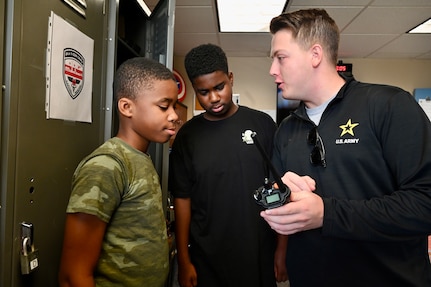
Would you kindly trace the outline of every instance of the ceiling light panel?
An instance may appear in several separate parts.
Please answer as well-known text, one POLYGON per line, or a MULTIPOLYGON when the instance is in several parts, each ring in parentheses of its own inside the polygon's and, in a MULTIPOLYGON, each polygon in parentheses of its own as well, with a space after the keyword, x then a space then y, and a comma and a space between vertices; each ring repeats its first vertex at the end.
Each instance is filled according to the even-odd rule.
POLYGON ((407 33, 431 33, 431 18, 429 19, 423 23, 414 28, 407 33))
POLYGON ((137 0, 138 3, 143 10, 146 14, 149 18, 150 17, 152 13, 148 6, 147 5, 144 1, 145 0, 137 0))
POLYGON ((269 32, 269 25, 272 18, 282 13, 285 6, 286 0, 268 0, 264 1, 260 0, 217 0, 217 6, 220 32, 269 32))

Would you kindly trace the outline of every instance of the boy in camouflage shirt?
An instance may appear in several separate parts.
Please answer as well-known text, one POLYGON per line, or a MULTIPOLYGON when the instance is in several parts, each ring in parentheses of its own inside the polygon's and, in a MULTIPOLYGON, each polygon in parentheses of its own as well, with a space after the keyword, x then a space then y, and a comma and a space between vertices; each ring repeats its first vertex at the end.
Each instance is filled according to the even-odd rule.
POLYGON ((175 132, 175 123, 178 117, 174 110, 177 97, 177 84, 170 70, 161 64, 145 58, 134 58, 125 62, 119 67, 114 82, 114 94, 116 98, 119 118, 119 130, 116 136, 110 139, 81 161, 73 175, 71 196, 68 204, 62 257, 59 276, 60 286, 138 286, 163 286, 169 270, 167 234, 159 178, 150 158, 146 153, 150 142, 166 143, 175 132))

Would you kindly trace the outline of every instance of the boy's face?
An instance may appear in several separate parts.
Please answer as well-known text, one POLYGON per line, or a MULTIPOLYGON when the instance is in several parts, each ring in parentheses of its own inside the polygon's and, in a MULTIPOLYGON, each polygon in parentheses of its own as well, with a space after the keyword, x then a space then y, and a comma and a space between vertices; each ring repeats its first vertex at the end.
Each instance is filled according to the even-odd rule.
POLYGON ((145 89, 141 91, 133 102, 132 108, 131 127, 134 133, 138 136, 137 138, 145 141, 163 143, 168 141, 175 133, 175 127, 178 116, 175 111, 175 106, 178 95, 178 87, 174 80, 155 80, 151 90, 145 89))
POLYGON ((197 99, 206 112, 205 117, 210 120, 220 120, 229 117, 236 111, 236 107, 232 101, 233 73, 226 74, 222 71, 215 71, 215 72, 197 77, 192 82, 197 99))

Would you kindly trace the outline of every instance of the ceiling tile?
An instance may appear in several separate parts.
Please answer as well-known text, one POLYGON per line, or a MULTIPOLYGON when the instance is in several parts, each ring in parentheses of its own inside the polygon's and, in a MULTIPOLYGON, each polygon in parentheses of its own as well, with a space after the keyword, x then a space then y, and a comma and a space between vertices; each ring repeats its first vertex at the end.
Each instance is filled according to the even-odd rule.
POLYGON ((379 52, 392 53, 415 54, 423 54, 431 51, 431 35, 417 34, 404 34, 387 45, 381 48, 379 52))
POLYGON ((199 45, 204 44, 210 43, 218 45, 220 45, 216 34, 194 33, 186 33, 182 34, 176 34, 176 37, 174 37, 174 44, 177 56, 178 55, 184 55, 192 48, 199 45))
POLYGON ((399 8, 397 7, 389 9, 380 7, 370 7, 358 16, 343 32, 350 34, 398 34, 403 33, 421 23, 430 17, 431 13, 431 8, 399 8))
MULTIPOLYGON (((431 50, 430 33, 412 37, 405 34, 405 32, 428 19, 431 15, 431 0, 296 0, 290 0, 289 9, 294 10, 312 8, 321 8, 326 9, 331 17, 335 20, 341 31, 341 35, 339 52, 340 58, 407 58, 430 59, 431 50)), ((265 35, 249 33, 219 33, 215 5, 216 0, 176 0, 174 47, 175 55, 182 56, 195 46, 204 43, 213 43, 221 46, 230 55, 251 57, 255 56, 264 57, 268 56, 270 45, 270 34, 265 35)))
POLYGON ((225 50, 226 54, 231 54, 235 52, 236 56, 245 56, 247 51, 247 55, 253 54, 265 57, 265 56, 269 56, 270 49, 271 35, 268 33, 261 33, 257 34, 249 33, 227 33, 219 35, 221 44, 225 50))
POLYGON ((301 6, 313 6, 313 8, 320 8, 324 3, 324 6, 363 6, 367 5, 370 1, 371 0, 324 0, 326 1, 318 0, 293 0, 288 3, 292 6, 300 5, 301 6))
POLYGON ((375 0, 369 5, 372 6, 377 6, 398 7, 407 7, 405 6, 412 7, 431 7, 431 1, 427 0, 407 0, 409 1, 403 0, 375 0))
POLYGON ((361 58, 366 57, 397 37, 397 35, 350 35, 341 35, 340 42, 339 50, 339 54, 340 58, 350 58, 354 57, 361 58))
POLYGON ((213 0, 176 0, 176 6, 212 6, 213 4, 213 0))
POLYGON ((175 33, 214 33, 218 32, 218 28, 216 20, 214 16, 213 9, 210 7, 177 7, 175 13, 175 33))

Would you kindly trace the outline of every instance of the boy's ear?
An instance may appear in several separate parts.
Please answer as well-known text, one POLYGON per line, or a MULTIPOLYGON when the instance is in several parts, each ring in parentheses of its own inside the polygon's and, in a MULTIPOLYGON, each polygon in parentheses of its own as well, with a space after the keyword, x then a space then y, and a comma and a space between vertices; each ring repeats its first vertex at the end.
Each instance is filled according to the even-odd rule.
POLYGON ((228 77, 232 86, 233 86, 234 78, 234 76, 232 72, 229 72, 228 77))
POLYGON ((120 114, 126 117, 131 117, 132 115, 133 100, 126 98, 119 98, 117 106, 118 106, 118 110, 120 114))

